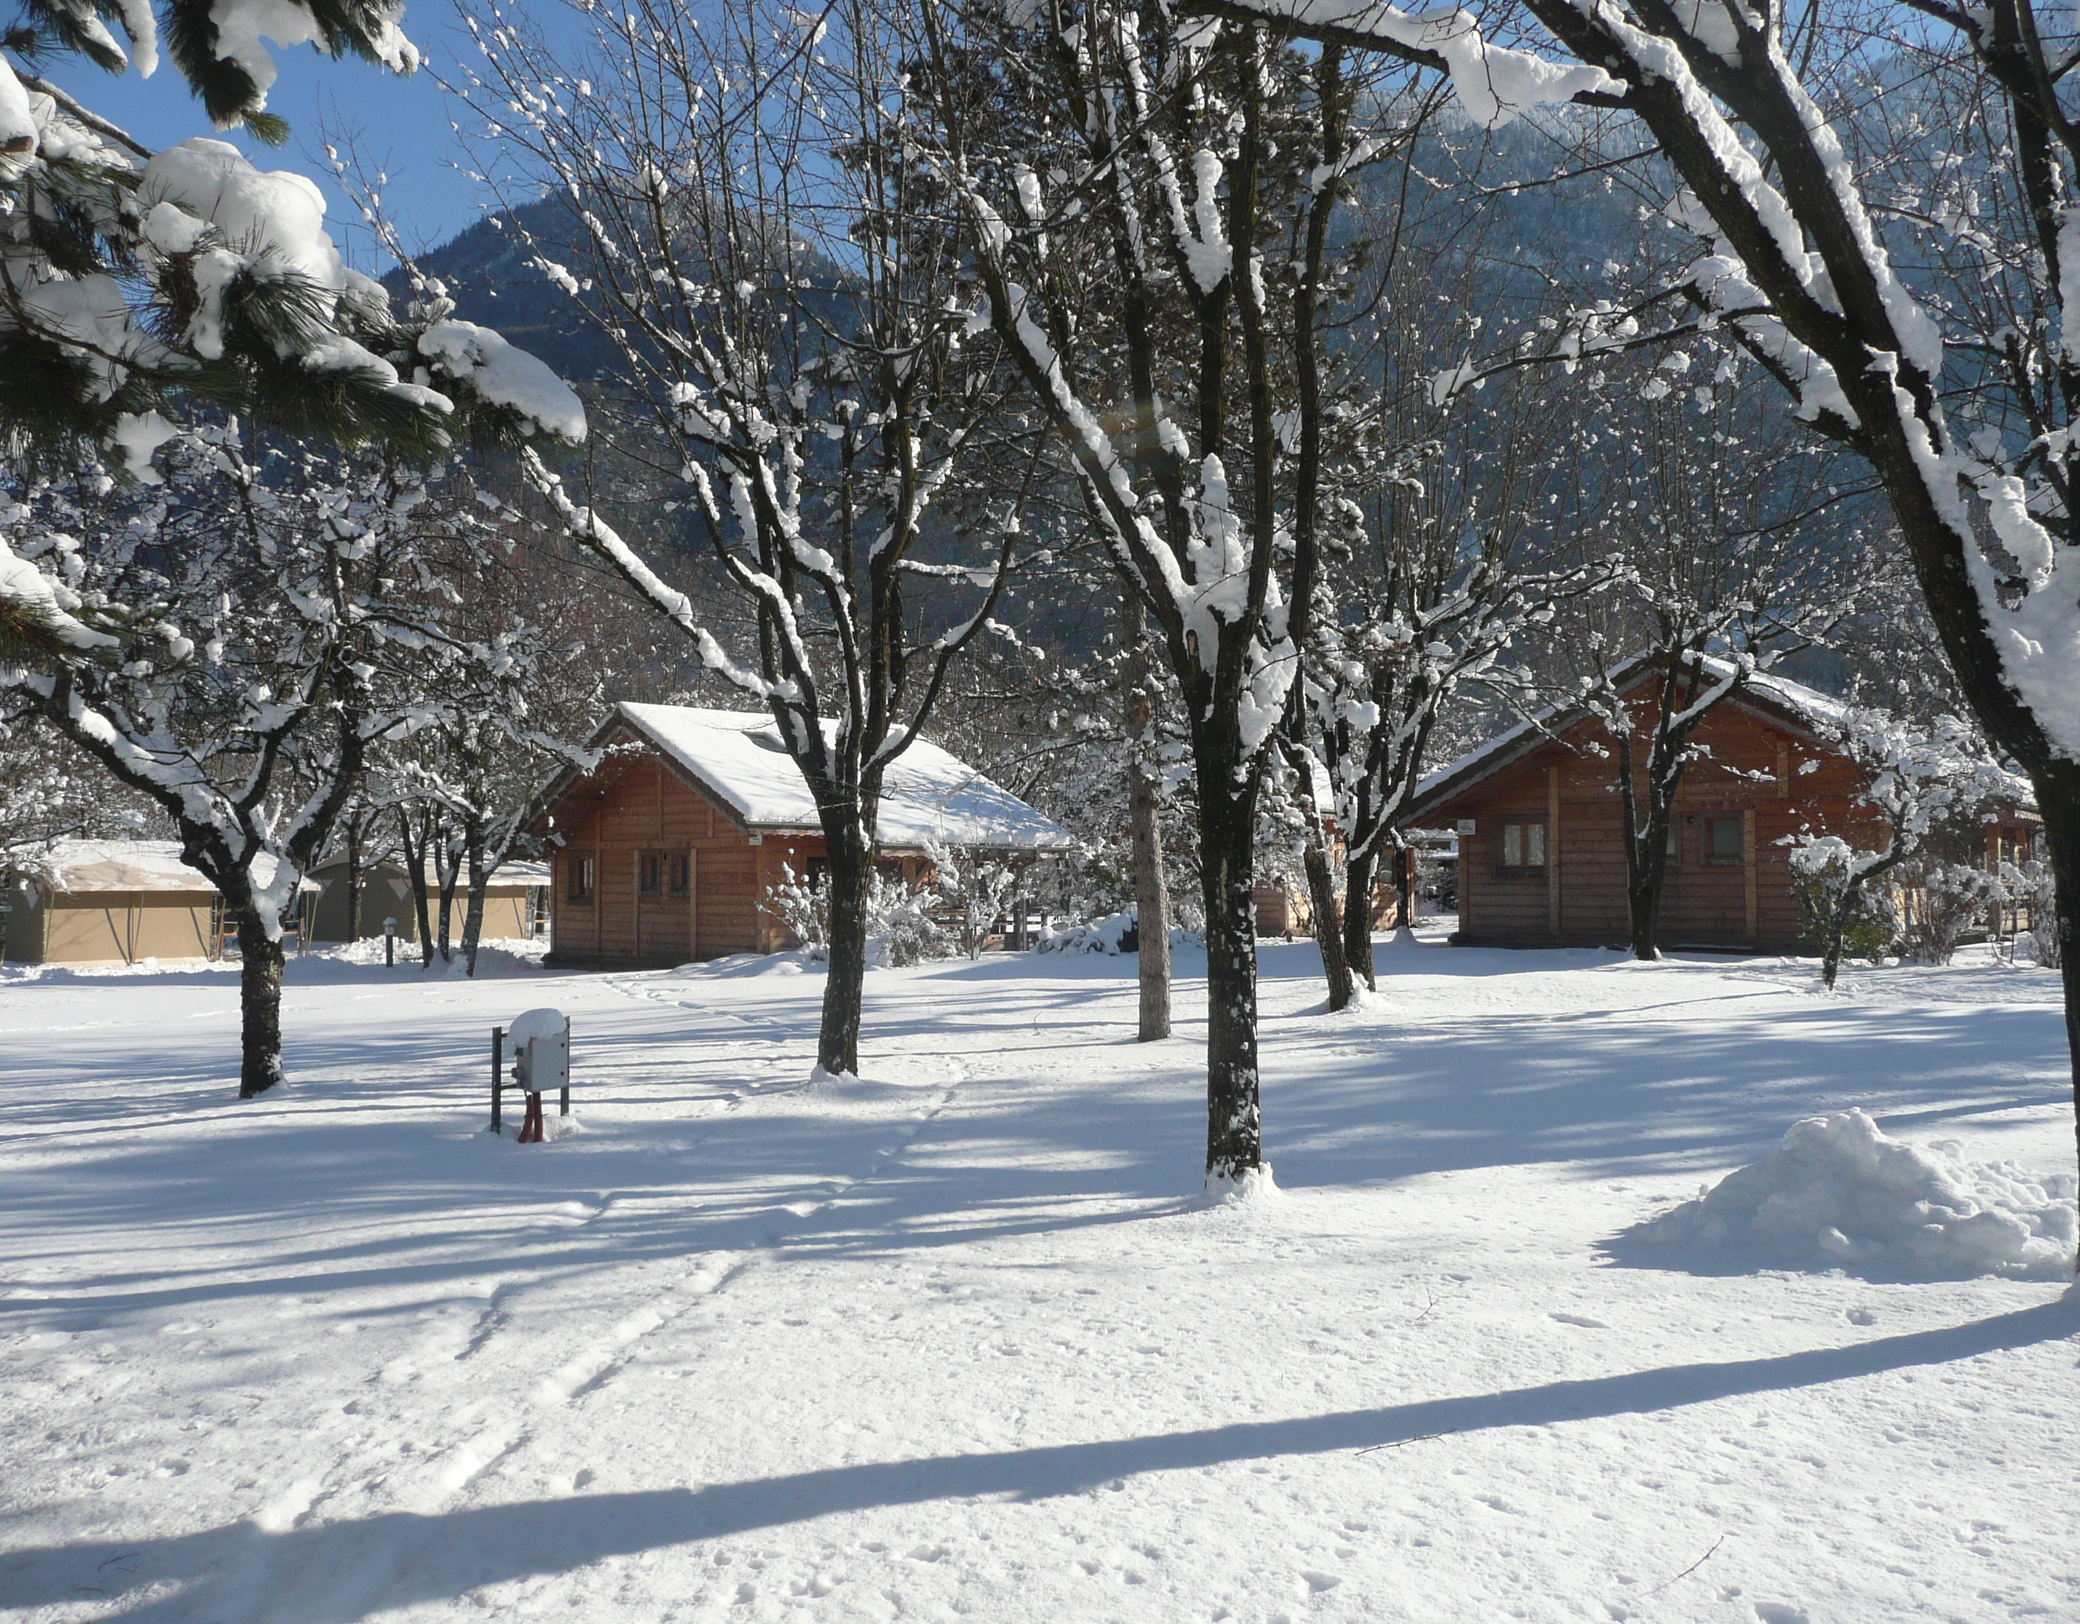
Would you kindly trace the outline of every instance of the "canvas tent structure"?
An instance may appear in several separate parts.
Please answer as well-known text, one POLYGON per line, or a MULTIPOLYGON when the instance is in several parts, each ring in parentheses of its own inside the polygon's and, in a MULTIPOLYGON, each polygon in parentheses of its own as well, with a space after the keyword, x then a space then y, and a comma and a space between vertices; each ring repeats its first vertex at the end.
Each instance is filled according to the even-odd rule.
MULTIPOLYGON (((1756 674, 1709 712, 1692 739, 1703 751, 1686 770, 1676 799, 1661 911, 1661 941, 1670 948, 1779 952, 1808 950, 1788 862, 1790 837, 1807 829, 1869 847, 1881 836, 1874 811, 1860 799, 1861 771, 1834 743, 1844 703, 1773 673, 1756 674)), ((1406 815, 1407 826, 1454 830, 1458 836, 1458 927, 1453 942, 1481 946, 1623 946, 1628 938, 1628 896, 1621 807, 1603 728, 1578 705, 1557 705, 1525 720, 1436 772, 1419 786, 1406 815)), ((1987 864, 2028 853, 2039 821, 2020 780, 2015 804, 1999 808, 1973 838, 1987 864)), ((1621 694, 1635 695, 1654 675, 1641 656, 1618 673, 1621 694)), ((1634 744, 1640 760, 1647 749, 1643 733, 1634 744)))
MULTIPOLYGON (((787 874, 814 879, 826 852, 812 793, 782 744, 770 714, 623 702, 590 742, 607 753, 592 772, 569 771, 552 789, 542 828, 557 844, 551 866, 552 965, 665 965, 738 953, 785 951, 794 939, 764 901, 787 874)), ((993 854, 1015 862, 1044 861, 1073 848, 1075 837, 950 754, 920 739, 899 756, 887 773, 877 830, 880 861, 912 882, 924 878, 937 847, 993 854)))
MULTIPOLYGON (((488 878, 480 939, 532 938, 547 929, 547 890, 550 880, 549 864, 514 860, 500 865, 488 878)), ((418 942, 418 922, 409 873, 402 863, 391 859, 362 869, 359 935, 382 936, 385 918, 395 918, 399 940, 418 942)), ((310 937, 314 942, 343 943, 353 935, 346 860, 337 859, 314 867, 310 876, 323 890, 310 911, 310 937)), ((467 909, 467 872, 465 867, 450 904, 449 940, 460 943, 467 909)), ((438 935, 439 883, 430 863, 426 875, 432 927, 438 935)))
MULTIPOLYGON (((209 879, 182 861, 179 844, 171 841, 112 841, 73 839, 10 855, 0 884, 1 959, 17 963, 132 964, 148 959, 214 959, 223 957, 225 925, 219 897, 209 879)), ((306 908, 319 889, 307 878, 301 886, 306 908)))

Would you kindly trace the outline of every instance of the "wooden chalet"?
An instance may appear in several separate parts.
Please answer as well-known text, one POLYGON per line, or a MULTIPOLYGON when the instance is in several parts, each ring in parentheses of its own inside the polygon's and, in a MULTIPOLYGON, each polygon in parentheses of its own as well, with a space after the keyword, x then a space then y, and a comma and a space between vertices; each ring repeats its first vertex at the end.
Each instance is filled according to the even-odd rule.
MULTIPOLYGON (((1807 829, 1869 847, 1882 835, 1871 808, 1859 800, 1860 771, 1832 742, 1843 703, 1784 678, 1763 673, 1713 708, 1692 737, 1706 751, 1687 768, 1678 791, 1661 910, 1661 938, 1666 947, 1775 952, 1805 950, 1784 840, 1807 829)), ((1604 728, 1579 707, 1557 707, 1504 733, 1426 779, 1410 806, 1408 825, 1457 830, 1459 924, 1454 943, 1501 946, 1624 945, 1630 935, 1621 803, 1604 728)), ((2001 809, 1983 828, 1986 860, 2017 860, 2028 853, 2038 821, 2020 784, 2017 805, 2001 809)), ((1621 692, 1636 694, 1652 675, 1643 659, 1621 692)), ((1634 747, 1643 761, 1648 741, 1643 730, 1634 747)))
MULTIPOLYGON (((771 715, 623 702, 590 742, 608 752, 592 773, 570 773, 553 789, 543 826, 555 845, 549 899, 552 966, 662 966, 735 954, 784 951, 796 943, 764 901, 787 876, 814 877, 824 865, 826 851, 812 793, 782 744, 771 715)), ((888 769, 878 821, 880 862, 915 883, 927 876, 933 846, 1002 854, 1015 860, 1044 860, 1074 846, 1066 831, 947 753, 920 739, 888 769)))

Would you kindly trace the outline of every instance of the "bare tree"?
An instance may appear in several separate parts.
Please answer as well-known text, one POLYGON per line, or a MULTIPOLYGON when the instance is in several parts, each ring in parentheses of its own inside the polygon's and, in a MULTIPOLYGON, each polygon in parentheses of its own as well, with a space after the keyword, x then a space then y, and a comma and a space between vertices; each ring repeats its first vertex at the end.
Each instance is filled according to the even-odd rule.
POLYGON ((1864 831, 1802 832, 1789 855, 1792 872, 1815 896, 1821 938, 1823 983, 1835 988, 1848 929, 1872 885, 1920 857, 1933 838, 1966 823, 1990 802, 2018 802, 2027 788, 1991 759, 1976 731, 1952 716, 1925 727, 1872 707, 1847 707, 1834 731, 1837 747, 1861 772, 1858 798, 1871 814, 1868 846, 1848 838, 1864 831))
POLYGON ((1354 139, 1348 125, 1357 86, 1333 48, 1307 63, 1262 29, 1221 30, 1107 4, 1014 7, 1004 40, 981 36, 982 18, 925 5, 931 93, 937 100, 939 160, 976 228, 983 311, 1063 446, 1115 565, 1148 616, 1184 702, 1196 775, 1198 839, 1209 965, 1207 1181, 1214 1190, 1251 1185, 1262 1177, 1252 893, 1257 795, 1306 636, 1318 562, 1324 408, 1319 325, 1333 270, 1329 229, 1353 168, 1377 156, 1383 143, 1354 139))
POLYGON ((38 720, 152 805, 175 829, 186 860, 216 887, 235 923, 241 958, 242 1098, 260 1094, 282 1079, 280 1012, 284 925, 298 903, 300 884, 355 790, 372 746, 415 725, 442 666, 474 659, 415 590, 424 559, 412 514, 419 480, 384 455, 334 461, 306 451, 286 457, 281 489, 267 482, 234 431, 197 432, 163 456, 160 485, 110 489, 91 469, 77 484, 45 484, 21 513, 15 550, 65 584, 82 628, 111 647, 110 655, 0 669, 6 688, 33 703, 38 720), (61 533, 71 542, 63 551, 38 539, 61 533))
POLYGON ((817 1061, 829 1072, 856 1071, 876 822, 884 774, 926 725, 953 661, 991 621, 1019 520, 1017 492, 933 528, 932 510, 972 493, 963 465, 1030 456, 990 435, 997 394, 987 355, 974 356, 959 295, 969 233, 924 163, 903 64, 915 48, 906 13, 857 0, 813 14, 761 0, 701 23, 664 0, 638 0, 615 12, 573 8, 592 45, 580 61, 494 8, 472 19, 486 46, 482 74, 517 111, 491 121, 508 153, 574 203, 583 278, 555 262, 564 245, 536 243, 545 271, 572 295, 574 316, 598 323, 621 359, 611 437, 677 481, 693 539, 750 614, 754 648, 733 654, 698 609, 538 458, 525 465, 572 537, 597 553, 692 644, 707 669, 772 712, 779 740, 814 792, 830 862, 831 940, 817 1061))

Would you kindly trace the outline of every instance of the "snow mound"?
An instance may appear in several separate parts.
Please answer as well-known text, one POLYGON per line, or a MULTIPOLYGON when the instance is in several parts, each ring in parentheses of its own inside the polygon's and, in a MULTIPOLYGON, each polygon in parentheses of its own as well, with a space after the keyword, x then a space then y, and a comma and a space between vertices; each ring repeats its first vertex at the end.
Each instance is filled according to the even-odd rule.
MULTIPOLYGON (((1096 920, 1063 927, 1040 937, 1035 950, 1040 953, 1070 954, 1091 953, 1114 955, 1138 951, 1138 908, 1133 904, 1120 911, 1096 920)), ((1198 935, 1174 926, 1170 934, 1172 948, 1204 946, 1198 935)))
POLYGON ((1887 1136, 1866 1112, 1856 1109, 1797 1122, 1773 1152, 1634 1231, 1641 1239, 1664 1244, 1694 1244, 1763 1254, 1776 1261, 1811 1266, 1850 1266, 1909 1277, 1946 1278, 1988 1275, 2057 1281, 2073 1274, 2077 1228, 2075 1175, 2033 1176, 2012 1162, 1970 1163, 1956 1142, 1912 1144, 1887 1136))
POLYGON ((1205 1175, 1204 1204, 1211 1206, 1256 1206, 1274 1201, 1284 1196, 1274 1180, 1272 1167, 1267 1163, 1235 1172, 1210 1172, 1205 1175))
POLYGON ((1044 936, 1037 945, 1037 951, 1044 953, 1099 953, 1117 955, 1123 951, 1122 944, 1128 935, 1136 930, 1137 910, 1129 908, 1097 920, 1065 927, 1044 936))

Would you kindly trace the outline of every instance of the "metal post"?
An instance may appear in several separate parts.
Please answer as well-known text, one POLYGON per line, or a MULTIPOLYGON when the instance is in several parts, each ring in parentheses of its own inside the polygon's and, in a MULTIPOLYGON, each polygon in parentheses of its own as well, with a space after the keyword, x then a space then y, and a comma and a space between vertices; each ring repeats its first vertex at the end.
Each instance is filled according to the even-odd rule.
POLYGON ((501 1118, 503 1071, 503 1048, 504 1028, 494 1027, 492 1038, 492 1108, 490 1131, 496 1134, 502 1133, 501 1118))
POLYGON ((568 1116, 570 1112, 570 1091, 569 1087, 570 1065, 570 1022, 566 1016, 566 1062, 564 1072, 564 1080, 560 1093, 560 1101, 559 1116, 568 1116))
POLYGON ((386 917, 384 922, 386 943, 386 967, 394 967, 394 953, 396 926, 395 916, 386 917))

